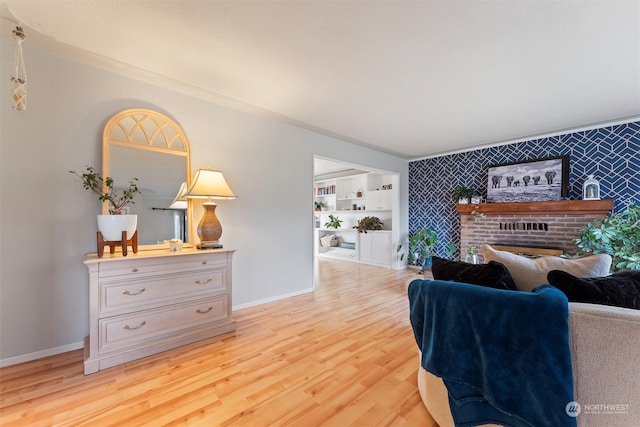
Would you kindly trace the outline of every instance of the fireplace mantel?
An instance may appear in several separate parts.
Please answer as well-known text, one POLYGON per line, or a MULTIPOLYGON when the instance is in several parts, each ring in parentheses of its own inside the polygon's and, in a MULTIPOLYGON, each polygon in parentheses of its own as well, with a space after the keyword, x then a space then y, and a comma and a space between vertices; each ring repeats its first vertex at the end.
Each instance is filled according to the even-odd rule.
POLYGON ((455 207, 460 215, 471 215, 473 211, 487 215, 529 215, 535 213, 541 214, 595 215, 607 216, 610 210, 613 209, 614 203, 613 199, 603 199, 601 200, 582 200, 548 201, 522 202, 504 203, 466 204, 459 204, 455 207))

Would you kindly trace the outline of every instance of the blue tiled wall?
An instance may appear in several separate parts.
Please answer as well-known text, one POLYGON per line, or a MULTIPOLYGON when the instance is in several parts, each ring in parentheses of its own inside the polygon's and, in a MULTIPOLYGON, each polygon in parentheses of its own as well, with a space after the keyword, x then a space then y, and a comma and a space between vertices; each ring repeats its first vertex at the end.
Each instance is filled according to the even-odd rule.
POLYGON ((460 221, 451 195, 456 185, 464 185, 476 188, 478 193, 486 197, 486 176, 490 165, 562 155, 570 155, 569 199, 581 199, 582 185, 588 174, 593 174, 600 181, 601 197, 615 199, 615 211, 622 210, 628 201, 640 202, 640 121, 591 130, 548 137, 462 153, 409 162, 409 232, 419 228, 432 227, 437 231, 440 241, 436 253, 443 257, 446 245, 452 241, 459 247, 460 221))

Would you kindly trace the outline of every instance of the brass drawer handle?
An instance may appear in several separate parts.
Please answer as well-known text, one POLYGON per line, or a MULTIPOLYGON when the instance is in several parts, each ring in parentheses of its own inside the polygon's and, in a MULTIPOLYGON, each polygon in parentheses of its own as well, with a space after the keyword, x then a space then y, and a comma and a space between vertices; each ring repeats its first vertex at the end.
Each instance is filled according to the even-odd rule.
POLYGON ((146 325, 146 321, 142 321, 139 325, 140 326, 132 327, 128 326, 130 325, 125 325, 123 328, 123 329, 128 330, 134 330, 139 329, 146 325))
POLYGON ((201 285, 207 284, 213 281, 213 279, 214 278, 210 277, 204 282, 202 282, 198 279, 195 280, 195 283, 201 285))
POLYGON ((140 288, 139 292, 135 293, 132 293, 127 290, 123 290, 122 293, 124 295, 134 296, 139 295, 146 291, 146 288, 142 287, 144 288, 140 288))
POLYGON ((196 310, 196 313, 201 314, 205 314, 209 312, 213 309, 213 306, 211 306, 205 311, 203 311, 199 309, 196 310))

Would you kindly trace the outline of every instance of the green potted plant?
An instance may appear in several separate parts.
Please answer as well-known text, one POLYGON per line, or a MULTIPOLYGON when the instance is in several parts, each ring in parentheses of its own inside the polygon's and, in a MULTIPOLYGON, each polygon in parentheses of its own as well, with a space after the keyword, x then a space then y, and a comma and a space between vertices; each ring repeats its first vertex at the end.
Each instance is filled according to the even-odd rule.
POLYGON ((357 225, 352 227, 360 233, 365 233, 365 234, 369 231, 382 230, 383 224, 378 217, 370 216, 366 216, 368 217, 364 217, 358 221, 357 225))
POLYGON ((477 251, 477 249, 475 245, 470 245, 467 249, 466 262, 469 263, 474 264, 478 264, 479 262, 477 251))
POLYGON ((449 242, 446 247, 445 250, 445 254, 447 258, 453 261, 457 261, 459 259, 456 257, 457 247, 454 242, 449 242))
POLYGON ((330 214, 328 218, 328 221, 323 225, 327 228, 332 228, 337 229, 341 227, 342 220, 341 220, 337 217, 331 214, 330 214))
POLYGON ((320 201, 314 201, 315 211, 320 211, 327 206, 324 202, 320 201))
MULTIPOLYGON (((419 265, 423 268, 431 266, 432 260, 432 250, 438 242, 438 237, 435 231, 431 228, 426 228, 422 229, 416 229, 409 239, 407 253, 406 251, 407 260, 410 265, 419 265)), ((402 251, 402 245, 398 245, 397 251, 400 255, 400 260, 404 259, 405 252, 402 251)))
POLYGON ((453 200, 457 203, 464 204, 468 204, 475 191, 473 188, 468 187, 461 185, 457 185, 454 189, 452 196, 453 200))
POLYGON ((111 241, 119 241, 122 237, 122 231, 127 231, 127 239, 131 238, 135 232, 137 225, 137 215, 122 215, 122 209, 129 204, 134 204, 134 197, 140 192, 137 185, 137 178, 133 178, 129 183, 129 188, 123 189, 121 193, 114 189, 114 180, 110 177, 103 178, 100 173, 96 172, 93 167, 87 166, 85 171, 81 173, 74 171, 68 171, 82 179, 82 187, 97 195, 101 202, 108 202, 108 210, 110 215, 98 215, 97 219, 98 223, 98 230, 102 233, 104 240, 111 241))
POLYGON ((114 214, 121 214, 121 209, 129 204, 134 204, 134 198, 136 194, 141 193, 138 188, 137 183, 137 178, 133 178, 129 183, 129 188, 123 190, 121 195, 113 188, 114 182, 111 177, 103 178, 99 173, 95 171, 93 167, 87 166, 85 172, 81 173, 74 171, 68 171, 81 178, 83 187, 88 190, 99 196, 99 200, 103 202, 107 201, 109 204, 109 213, 114 214))
POLYGON ((577 256, 588 254, 598 254, 605 253, 611 255, 613 259, 611 270, 614 272, 629 269, 640 269, 640 206, 632 202, 622 211, 605 218, 593 221, 582 228, 574 241, 578 248, 577 256))

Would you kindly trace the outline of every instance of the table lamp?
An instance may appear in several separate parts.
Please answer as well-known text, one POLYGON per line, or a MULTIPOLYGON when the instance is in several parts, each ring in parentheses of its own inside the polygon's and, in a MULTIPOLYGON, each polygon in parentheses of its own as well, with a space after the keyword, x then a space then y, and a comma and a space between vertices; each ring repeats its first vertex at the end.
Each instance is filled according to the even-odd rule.
POLYGON ((216 215, 215 210, 217 206, 213 199, 236 199, 235 195, 228 185, 222 173, 223 172, 206 169, 199 169, 196 173, 191 186, 184 197, 189 198, 205 198, 208 200, 203 203, 204 214, 197 228, 197 232, 200 242, 196 247, 199 249, 223 248, 219 241, 222 234, 222 228, 219 220, 216 215))

